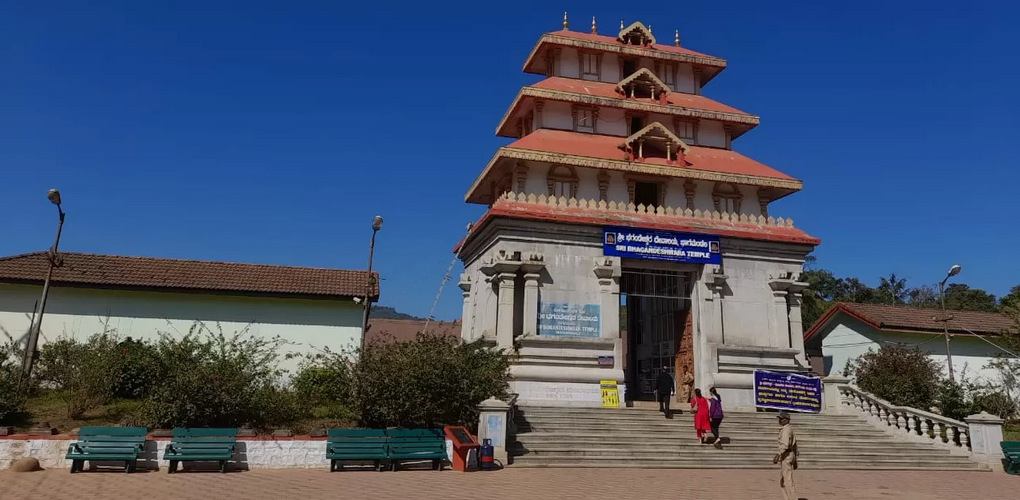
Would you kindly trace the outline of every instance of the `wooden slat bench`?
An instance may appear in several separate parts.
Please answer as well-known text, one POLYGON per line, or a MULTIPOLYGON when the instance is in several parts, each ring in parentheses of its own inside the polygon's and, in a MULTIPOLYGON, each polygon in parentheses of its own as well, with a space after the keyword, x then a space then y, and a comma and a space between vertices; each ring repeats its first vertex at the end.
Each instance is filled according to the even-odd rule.
POLYGON ((330 429, 327 433, 326 456, 330 461, 330 472, 342 471, 342 461, 365 460, 374 460, 376 471, 381 470, 380 463, 388 458, 387 451, 388 451, 386 431, 381 429, 330 429))
POLYGON ((72 460, 70 472, 74 473, 83 470, 84 462, 88 461, 93 462, 93 467, 95 461, 124 461, 125 472, 129 473, 135 471, 138 454, 143 451, 147 431, 146 427, 82 427, 79 431, 76 442, 69 446, 65 459, 72 460))
POLYGON ((169 461, 168 473, 176 473, 178 462, 185 461, 210 461, 219 462, 220 472, 226 472, 227 463, 232 459, 235 449, 237 428, 176 428, 172 430, 171 442, 165 447, 164 460, 169 461))
POLYGON ((1005 460, 1005 465, 1004 469, 1006 473, 1020 475, 1020 441, 1002 441, 1000 444, 1005 460))
POLYGON ((445 437, 441 429, 390 429, 386 431, 388 446, 388 456, 391 466, 391 470, 396 471, 401 461, 406 460, 431 460, 433 464, 433 469, 442 470, 443 461, 447 458, 445 437))

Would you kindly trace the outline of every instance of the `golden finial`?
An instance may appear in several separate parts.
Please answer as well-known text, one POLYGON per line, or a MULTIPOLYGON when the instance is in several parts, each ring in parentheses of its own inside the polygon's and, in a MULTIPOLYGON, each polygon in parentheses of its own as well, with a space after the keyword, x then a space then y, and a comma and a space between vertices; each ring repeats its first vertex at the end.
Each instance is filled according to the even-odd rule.
POLYGON ((596 34, 597 32, 596 25, 596 21, 595 16, 593 16, 591 26, 591 32, 592 34, 596 34))
POLYGON ((680 46, 680 42, 679 33, 678 29, 675 31, 674 46, 678 47, 680 46))
POLYGON ((562 22, 562 26, 563 30, 567 30, 568 28, 567 12, 564 12, 563 20, 562 22))
POLYGON ((652 26, 650 23, 648 26, 648 30, 649 34, 652 34, 652 26))
POLYGON ((624 21, 622 18, 620 21, 620 29, 621 31, 625 28, 624 21))

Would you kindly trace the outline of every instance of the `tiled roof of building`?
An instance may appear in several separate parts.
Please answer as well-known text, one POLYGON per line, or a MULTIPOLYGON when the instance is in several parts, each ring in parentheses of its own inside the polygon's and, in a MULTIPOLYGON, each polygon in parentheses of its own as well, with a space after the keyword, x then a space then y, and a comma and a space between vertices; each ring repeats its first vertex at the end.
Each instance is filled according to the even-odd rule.
MULTIPOLYGON (((619 148, 625 138, 614 136, 592 134, 561 130, 539 129, 506 146, 508 148, 530 150, 611 160, 623 160, 624 152, 619 148)), ((731 150, 694 146, 690 146, 690 152, 685 159, 690 164, 683 168, 788 180, 795 180, 789 176, 731 150)), ((671 165, 665 158, 646 158, 635 162, 648 164, 671 165)))
MULTIPOLYGON (((615 36, 602 35, 584 32, 565 30, 561 30, 549 33, 555 35, 573 38, 614 44, 623 45, 615 36)), ((658 50, 672 53, 681 54, 711 58, 715 59, 715 56, 705 54, 688 49, 684 47, 677 47, 672 45, 660 44, 652 44, 644 47, 653 50, 658 50)))
POLYGON ((517 202, 501 199, 492 205, 472 228, 468 235, 455 246, 453 251, 458 252, 462 244, 476 234, 491 220, 502 217, 518 218, 531 220, 600 226, 621 226, 670 231, 714 234, 720 236, 755 240, 818 245, 821 241, 797 228, 780 226, 663 215, 647 213, 593 210, 589 208, 553 206, 538 204, 517 202))
MULTIPOLYGON (((370 318, 365 342, 367 346, 397 342, 402 342, 414 340, 418 334, 423 331, 425 321, 418 319, 411 320, 381 319, 370 318)), ((457 321, 448 322, 438 321, 430 321, 427 332, 433 334, 459 338, 461 333, 461 323, 457 321)))
MULTIPOLYGON (((942 317, 942 311, 938 309, 919 308, 895 305, 847 303, 835 303, 815 322, 805 334, 805 339, 809 338, 819 331, 840 312, 855 318, 876 329, 938 334, 943 332, 942 323, 934 320, 942 317)), ((986 335, 998 335, 1016 326, 1010 317, 1001 313, 972 311, 950 310, 947 313, 953 317, 948 323, 948 328, 951 333, 966 334, 970 332, 986 335)))
MULTIPOLYGON (((245 294, 286 295, 339 298, 364 296, 367 287, 365 271, 171 259, 59 252, 62 264, 54 269, 52 283, 58 285, 179 290, 245 294)), ((41 284, 45 279, 49 264, 46 252, 0 257, 0 282, 41 284)), ((377 273, 373 273, 372 297, 378 297, 379 291, 377 273)))

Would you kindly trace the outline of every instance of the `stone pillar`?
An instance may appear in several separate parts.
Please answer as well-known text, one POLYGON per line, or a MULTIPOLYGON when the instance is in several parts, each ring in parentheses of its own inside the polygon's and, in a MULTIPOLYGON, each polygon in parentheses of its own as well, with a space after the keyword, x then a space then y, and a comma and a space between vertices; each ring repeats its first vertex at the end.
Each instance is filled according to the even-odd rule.
POLYGON ((806 356, 804 344, 803 331, 803 324, 801 312, 802 296, 801 292, 806 288, 807 283, 795 282, 788 288, 788 320, 791 343, 791 348, 799 350, 796 356, 797 362, 804 368, 809 368, 809 363, 806 356))
POLYGON ((509 350, 513 348, 513 325, 514 303, 514 289, 516 274, 508 272, 502 272, 497 276, 498 284, 498 304, 496 318, 496 338, 498 347, 509 350))
POLYGON ((532 336, 537 335, 538 312, 539 302, 539 282, 540 274, 536 273, 524 273, 525 282, 524 299, 524 311, 522 336, 532 336))
POLYGON ((479 320, 474 321, 475 337, 494 339, 496 334, 496 324, 498 308, 498 299, 496 288, 498 281, 494 264, 491 261, 481 266, 480 270, 486 276, 485 281, 485 288, 478 293, 477 301, 483 308, 479 315, 479 320))
POLYGON ((1001 471, 1003 455, 1001 450, 1003 419, 985 412, 969 416, 964 419, 969 427, 971 454, 972 459, 988 466, 997 471, 1001 471))
MULTIPOLYGON (((619 294, 619 280, 622 274, 620 259, 615 257, 595 257, 594 272, 600 286, 600 338, 609 338, 617 340, 614 346, 614 371, 622 374, 623 368, 622 339, 620 339, 619 322, 620 299, 619 294)), ((618 379, 617 383, 624 382, 618 379)))
POLYGON ((478 439, 480 444, 489 438, 494 449, 494 459, 505 466, 508 462, 507 446, 509 438, 508 434, 510 405, 503 401, 493 398, 489 398, 478 405, 479 412, 478 439))
POLYGON ((722 316, 722 290, 727 278, 722 272, 722 268, 706 266, 703 279, 704 287, 698 290, 701 300, 692 303, 701 303, 701 308, 693 317, 695 324, 692 332, 696 337, 693 342, 695 361, 695 384, 704 391, 716 384, 714 375, 720 371, 714 349, 709 348, 709 344, 725 344, 722 316))
POLYGON ((831 375, 822 379, 823 389, 823 404, 822 413, 833 414, 838 414, 843 412, 842 396, 839 391, 840 386, 844 386, 850 383, 850 379, 839 375, 831 375))
POLYGON ((462 340, 466 341, 470 341, 474 339, 474 335, 472 331, 474 313, 471 300, 471 289, 472 283, 470 279, 470 275, 462 272, 458 286, 462 291, 463 299, 461 325, 461 332, 462 340))

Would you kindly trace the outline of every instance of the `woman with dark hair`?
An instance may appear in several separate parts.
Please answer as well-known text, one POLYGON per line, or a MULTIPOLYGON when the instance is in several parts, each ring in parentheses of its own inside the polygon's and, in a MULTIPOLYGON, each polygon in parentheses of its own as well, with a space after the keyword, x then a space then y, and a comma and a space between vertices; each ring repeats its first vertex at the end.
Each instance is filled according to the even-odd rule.
POLYGON ((709 402, 703 397, 700 389, 695 389, 693 397, 690 404, 694 413, 694 424, 697 437, 700 443, 704 444, 703 438, 711 430, 709 415, 709 402))
POLYGON ((723 419, 723 411, 721 403, 721 397, 717 391, 713 386, 709 391, 711 396, 709 400, 709 415, 711 431, 714 437, 712 444, 716 444, 720 441, 719 434, 719 429, 721 422, 723 419))

